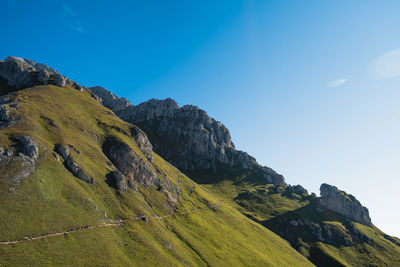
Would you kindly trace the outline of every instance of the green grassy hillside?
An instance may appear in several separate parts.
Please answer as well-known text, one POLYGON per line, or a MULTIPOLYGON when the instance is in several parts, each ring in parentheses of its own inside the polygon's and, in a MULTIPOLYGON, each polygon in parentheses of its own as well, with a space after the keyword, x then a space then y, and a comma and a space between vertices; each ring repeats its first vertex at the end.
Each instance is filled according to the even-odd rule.
POLYGON ((31 136, 39 145, 39 163, 35 172, 23 181, 13 193, 8 178, 19 172, 17 163, 9 162, 0 171, 0 242, 22 240, 14 244, 0 243, 0 265, 9 266, 55 266, 200 266, 313 266, 308 260, 291 247, 289 243, 266 228, 243 215, 236 202, 208 186, 204 189, 156 154, 153 164, 147 160, 130 134, 131 125, 120 120, 109 110, 103 107, 85 91, 46 85, 23 90, 17 92, 19 108, 13 112, 22 117, 15 126, 10 126, 0 130, 0 144, 2 148, 18 150, 17 136, 31 136), (138 193, 130 188, 127 193, 116 189, 108 177, 113 168, 102 150, 102 144, 106 137, 113 137, 126 143, 156 171, 158 179, 176 188, 180 187, 179 203, 173 206, 159 186, 138 186, 138 193), (71 150, 72 156, 86 174, 94 179, 94 184, 87 183, 75 177, 52 153, 57 142, 72 145, 81 153, 71 150), (82 228, 84 226, 93 227, 69 233, 29 241, 30 238, 82 228), (114 220, 125 220, 121 225, 114 220), (103 228, 106 223, 113 226, 103 228))
POLYGON ((305 193, 296 192, 290 187, 275 187, 271 185, 265 185, 253 172, 246 170, 233 170, 220 173, 205 171, 188 173, 200 184, 211 193, 238 210, 248 217, 276 233, 290 242, 292 246, 311 261, 318 266, 400 266, 400 244, 399 239, 387 235, 374 226, 366 226, 362 224, 352 222, 339 214, 326 209, 319 205, 318 199, 305 193))

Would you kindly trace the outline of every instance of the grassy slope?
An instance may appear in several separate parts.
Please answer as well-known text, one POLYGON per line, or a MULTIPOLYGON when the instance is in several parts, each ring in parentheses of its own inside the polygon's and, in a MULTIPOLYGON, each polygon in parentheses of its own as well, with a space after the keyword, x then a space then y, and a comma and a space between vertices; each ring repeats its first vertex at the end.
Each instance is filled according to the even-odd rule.
MULTIPOLYGON (((347 220, 336 213, 325 210, 321 213, 316 211, 316 204, 311 197, 306 194, 290 196, 287 192, 279 193, 275 192, 270 185, 265 185, 251 178, 251 174, 230 175, 215 173, 211 174, 207 173, 191 173, 190 176, 195 178, 204 188, 244 214, 263 225, 273 230, 272 226, 275 222, 282 223, 277 219, 285 219, 289 221, 300 218, 306 218, 319 223, 323 222, 332 224, 346 232, 345 224, 347 220), (209 183, 210 180, 218 181, 215 183, 209 183)), ((301 243, 307 251, 303 254, 312 254, 311 258, 316 265, 323 266, 400 266, 400 247, 384 238, 385 234, 374 226, 369 227, 361 224, 356 224, 357 228, 373 240, 372 244, 364 243, 349 247, 343 246, 337 247, 319 242, 312 236, 308 235, 306 231, 298 226, 296 227, 289 224, 284 226, 282 230, 289 229, 298 234, 295 243, 301 243)))
POLYGON ((181 265, 198 266, 206 265, 217 266, 233 265, 260 266, 270 265, 281 266, 311 266, 309 262, 299 254, 284 240, 258 224, 248 219, 225 201, 222 206, 215 209, 208 209, 207 205, 218 203, 219 199, 203 189, 157 155, 155 165, 162 170, 161 180, 167 175, 172 182, 183 188, 177 212, 185 212, 199 207, 204 209, 198 212, 172 216, 161 220, 152 218, 153 214, 162 215, 170 213, 165 195, 156 189, 139 186, 139 192, 121 192, 108 185, 105 175, 112 170, 107 164, 108 160, 102 152, 101 144, 105 137, 112 135, 127 142, 137 153, 141 153, 133 139, 110 127, 98 125, 99 121, 111 126, 115 126, 129 133, 130 125, 121 121, 111 112, 96 102, 86 91, 82 93, 74 89, 51 86, 39 86, 18 92, 20 108, 16 111, 26 118, 16 126, 0 130, 0 143, 3 148, 13 145, 13 137, 27 134, 40 144, 40 164, 36 172, 22 183, 15 193, 9 193, 6 177, 16 171, 10 168, 1 172, 0 183, 0 240, 4 241, 68 230, 76 226, 98 225, 106 220, 103 211, 112 219, 126 218, 125 228, 98 228, 56 237, 10 245, 0 245, 0 265, 43 265, 142 266, 146 265, 173 266, 181 265), (65 169, 52 155, 53 145, 59 142, 73 145, 81 151, 81 155, 71 151, 74 158, 95 181, 94 186, 78 179, 65 169), (143 214, 147 215, 149 222, 128 220, 143 214), (59 127, 50 126, 49 121, 54 121, 59 127))

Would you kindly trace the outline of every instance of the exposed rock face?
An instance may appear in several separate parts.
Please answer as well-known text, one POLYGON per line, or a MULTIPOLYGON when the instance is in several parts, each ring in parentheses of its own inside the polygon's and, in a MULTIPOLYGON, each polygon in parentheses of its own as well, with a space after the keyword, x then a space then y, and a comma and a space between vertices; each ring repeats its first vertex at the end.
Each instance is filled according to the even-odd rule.
POLYGON ((195 106, 186 105, 180 108, 174 100, 170 99, 164 100, 151 100, 136 106, 131 106, 115 112, 124 120, 137 125, 150 135, 155 151, 172 163, 180 169, 186 171, 201 169, 209 169, 216 170, 221 166, 233 167, 233 166, 245 169, 259 169, 266 182, 281 185, 285 184, 284 178, 271 169, 267 167, 260 166, 253 157, 244 152, 236 150, 230 136, 229 130, 220 122, 213 119, 204 111, 195 106))
POLYGON ((139 148, 141 151, 150 162, 154 162, 153 149, 152 145, 148 139, 147 135, 139 128, 135 126, 131 128, 131 133, 132 135, 135 139, 137 143, 139 148))
POLYGON ((19 136, 14 139, 18 142, 19 148, 17 151, 9 150, 4 151, 1 147, 0 150, 0 177, 6 179, 10 185, 10 192, 14 192, 26 178, 32 174, 36 169, 38 165, 39 151, 39 146, 31 137, 27 136, 19 136))
POLYGON ((19 107, 17 100, 14 95, 10 94, 2 97, 0 97, 0 129, 6 127, 14 125, 18 119, 12 111, 18 109, 19 107))
POLYGON ((115 171, 111 173, 112 177, 114 180, 117 188, 122 191, 128 191, 128 187, 132 189, 137 192, 138 191, 136 182, 134 180, 130 179, 129 179, 119 171, 115 171))
POLYGON ((371 225, 371 221, 367 207, 362 206, 360 202, 353 196, 343 191, 339 190, 334 186, 326 184, 322 184, 320 188, 321 195, 320 200, 321 205, 322 205, 328 209, 335 211, 345 216, 354 221, 367 225, 371 225))
POLYGON ((39 155, 39 149, 38 145, 31 137, 27 136, 20 136, 16 139, 22 144, 23 148, 23 154, 34 160, 37 160, 39 155))
POLYGON ((114 111, 116 111, 127 107, 131 105, 131 104, 128 100, 124 98, 120 98, 111 92, 102 87, 98 86, 88 88, 86 88, 100 98, 97 100, 104 105, 106 107, 114 111))
POLYGON ((94 184, 94 179, 84 173, 80 165, 74 161, 70 154, 69 149, 65 146, 62 144, 57 144, 55 147, 55 152, 59 153, 64 159, 64 164, 67 169, 75 176, 84 181, 91 184, 94 184))
MULTIPOLYGON (((236 150, 230 136, 229 130, 220 122, 213 119, 204 111, 195 106, 187 105, 180 107, 173 99, 159 100, 153 99, 137 106, 129 105, 121 108, 120 99, 103 88, 93 90, 91 91, 101 97, 108 94, 106 107, 109 107, 122 119, 133 124, 137 125, 147 133, 154 147, 154 151, 159 154, 180 169, 184 171, 189 171, 205 169, 210 169, 216 171, 221 167, 236 167, 250 170, 257 169, 267 184, 270 183, 277 185, 286 185, 283 176, 278 174, 270 168, 259 165, 254 158, 245 152, 236 150)), ((127 102, 123 102, 125 106, 127 102)))
POLYGON ((19 89, 30 87, 41 84, 53 84, 61 87, 70 86, 74 87, 79 90, 82 90, 82 87, 75 82, 69 79, 62 75, 54 69, 47 66, 43 64, 34 62, 34 61, 17 57, 10 56, 3 61, 0 61, 0 77, 6 80, 8 85, 12 87, 19 89))
POLYGON ((157 176, 150 166, 127 144, 123 142, 112 137, 108 137, 105 141, 103 145, 103 152, 122 174, 127 177, 128 181, 127 180, 128 186, 131 180, 132 185, 136 181, 142 184, 148 186, 161 184, 157 177, 157 176))

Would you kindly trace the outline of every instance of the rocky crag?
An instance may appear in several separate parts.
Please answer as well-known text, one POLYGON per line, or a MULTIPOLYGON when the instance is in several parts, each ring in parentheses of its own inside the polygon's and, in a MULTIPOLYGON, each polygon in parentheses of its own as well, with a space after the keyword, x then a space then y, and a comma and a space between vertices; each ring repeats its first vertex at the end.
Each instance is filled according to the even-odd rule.
MULTIPOLYGON (((309 193, 300 185, 292 186, 286 184, 283 177, 268 167, 260 166, 253 157, 244 152, 236 150, 227 128, 198 107, 189 105, 181 107, 172 99, 160 100, 151 100, 136 106, 101 87, 86 88, 77 84, 46 65, 15 57, 10 57, 0 63, 0 128, 4 134, 0 147, 0 176, 0 180, 10 187, 4 187, 14 198, 22 190, 25 182, 33 182, 27 178, 44 169, 49 171, 40 173, 38 187, 45 189, 60 175, 66 178, 72 175, 87 183, 82 183, 88 192, 95 192, 88 198, 91 205, 97 209, 92 200, 92 196, 100 196, 95 202, 107 194, 107 203, 117 203, 121 198, 126 204, 142 202, 147 209, 156 206, 170 216, 180 209, 186 210, 185 200, 201 198, 197 190, 203 187, 216 198, 229 198, 238 204, 235 208, 252 220, 268 228, 289 242, 299 252, 318 266, 341 266, 341 255, 349 256, 348 261, 363 266, 376 259, 395 259, 400 240, 382 233, 372 224, 367 210, 355 197, 326 184, 321 185, 321 197, 309 193), (20 92, 13 92, 27 87, 46 84, 69 88, 65 91, 53 86, 42 86, 33 88, 21 93, 41 95, 41 90, 46 91, 43 97, 53 94, 50 103, 57 102, 59 108, 68 107, 58 114, 50 105, 42 110, 33 97, 28 110, 37 110, 40 114, 33 118, 22 112, 28 104, 23 98, 18 98, 20 92), (153 153, 152 149, 193 178, 197 171, 210 179, 200 187, 153 153), (30 119, 37 125, 44 122, 52 127, 40 129, 36 132, 27 128, 19 132, 13 133, 14 126, 16 130, 30 119), (96 104, 85 89, 90 91, 93 98, 124 120, 139 126, 134 126, 121 121, 110 111, 96 104), (72 128, 82 125, 66 138, 64 129, 67 125, 72 128), (76 112, 71 118, 73 123, 64 121, 64 114, 76 112), (231 183, 218 183, 220 175, 224 179, 230 179, 231 183), (92 138, 85 140, 88 131, 95 131, 92 138), (89 114, 85 108, 91 105, 95 106, 89 114), (69 103, 59 95, 72 97, 69 103), (333 250, 325 250, 324 245, 334 246, 333 250), (73 105, 74 100, 81 101, 79 105, 73 105), (85 120, 94 114, 98 114, 91 120, 85 120), (228 196, 223 192, 238 192, 228 196), (114 193, 119 198, 111 201, 114 193), (95 153, 90 153, 93 148, 98 149, 95 153), (91 124, 91 130, 84 127, 91 124), (46 134, 37 134, 43 130, 46 134), (186 178, 188 183, 182 183, 186 178)), ((68 202, 82 199, 81 205, 69 205, 73 207, 85 207, 87 197, 68 198, 68 202)), ((214 212, 206 220, 212 221, 213 216, 227 215, 228 211, 214 212)), ((137 217, 147 222, 150 216, 142 215, 142 209, 137 217)), ((235 230, 230 231, 233 237, 241 223, 233 224, 235 230)), ((218 230, 225 229, 219 226, 225 220, 218 220, 218 230)), ((72 195, 80 194, 82 190, 74 190, 72 195)), ((128 206, 129 217, 134 206, 128 206)), ((3 212, 8 217, 14 210, 3 212)), ((246 239, 250 246, 254 240, 246 239)), ((107 218, 105 210, 101 216, 107 218)), ((184 222, 178 228, 186 227, 184 222)), ((192 227, 190 233, 198 228, 192 227)), ((85 214, 91 209, 85 208, 85 214)), ((65 185, 63 190, 70 190, 65 185)), ((207 228, 215 224, 207 224, 207 228)))
POLYGON ((70 86, 75 88, 79 90, 83 90, 81 86, 75 82, 67 78, 54 69, 40 63, 37 63, 31 60, 18 57, 11 56, 0 62, 0 78, 7 81, 8 86, 13 87, 17 89, 21 89, 41 84, 53 84, 61 87, 70 86))
POLYGON ((322 205, 328 209, 335 211, 357 222, 367 225, 371 225, 371 221, 368 209, 361 204, 354 196, 338 189, 337 187, 326 184, 321 184, 320 191, 321 195, 320 200, 321 205, 322 205))
POLYGON ((248 170, 253 170, 259 173, 262 178, 267 183, 278 185, 286 185, 284 177, 270 168, 259 165, 255 158, 242 151, 236 150, 231 138, 229 131, 222 123, 213 119, 203 110, 196 106, 188 105, 181 107, 172 99, 160 100, 153 99, 136 106, 127 104, 124 100, 117 97, 105 89, 97 86, 88 88, 101 99, 100 101, 110 108, 122 119, 133 124, 137 125, 148 134, 155 151, 177 167, 184 171, 205 170, 203 169, 216 171, 233 167, 248 170))

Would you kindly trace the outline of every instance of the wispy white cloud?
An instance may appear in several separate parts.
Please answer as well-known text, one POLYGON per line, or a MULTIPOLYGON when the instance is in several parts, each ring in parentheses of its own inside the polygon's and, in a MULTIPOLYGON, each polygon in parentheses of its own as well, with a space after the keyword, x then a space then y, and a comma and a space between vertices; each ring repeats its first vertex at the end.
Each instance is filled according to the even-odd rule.
POLYGON ((340 86, 347 82, 349 80, 346 78, 343 78, 339 79, 333 80, 328 83, 328 87, 331 88, 335 88, 340 86))
POLYGON ((400 49, 395 49, 387 52, 381 55, 374 60, 369 66, 369 73, 373 78, 382 79, 388 79, 400 77, 400 49))
POLYGON ((76 14, 75 11, 73 11, 68 3, 64 3, 63 6, 63 11, 64 15, 71 16, 75 15, 76 14))
POLYGON ((63 18, 63 22, 70 30, 78 32, 84 32, 85 30, 83 26, 83 22, 78 18, 78 13, 74 11, 68 3, 63 3, 62 8, 63 18))

